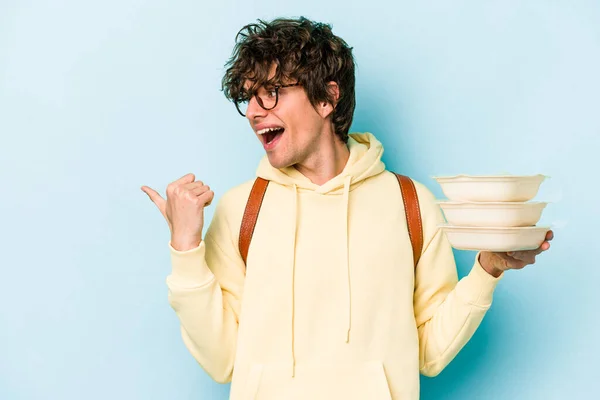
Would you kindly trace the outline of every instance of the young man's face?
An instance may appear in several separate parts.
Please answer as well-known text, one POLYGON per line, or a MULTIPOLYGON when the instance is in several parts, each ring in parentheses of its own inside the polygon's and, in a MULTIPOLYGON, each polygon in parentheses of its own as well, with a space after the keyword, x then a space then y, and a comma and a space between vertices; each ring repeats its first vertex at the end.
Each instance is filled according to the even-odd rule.
MULTIPOLYGON (((279 88, 277 106, 270 110, 266 110, 259 105, 255 96, 250 100, 246 114, 252 128, 264 147, 271 165, 276 168, 282 168, 299 164, 303 164, 315 154, 319 145, 319 141, 322 137, 321 133, 327 129, 327 124, 332 124, 327 117, 333 109, 330 105, 324 107, 320 104, 317 111, 310 102, 302 86, 279 88), (281 128, 275 132, 265 132, 265 128, 281 128), (283 128, 282 133, 274 134, 283 128)), ((293 84, 297 82, 281 82, 281 85, 293 84)), ((264 93, 265 88, 258 89, 264 93)), ((273 67, 271 77, 275 71, 273 67)))

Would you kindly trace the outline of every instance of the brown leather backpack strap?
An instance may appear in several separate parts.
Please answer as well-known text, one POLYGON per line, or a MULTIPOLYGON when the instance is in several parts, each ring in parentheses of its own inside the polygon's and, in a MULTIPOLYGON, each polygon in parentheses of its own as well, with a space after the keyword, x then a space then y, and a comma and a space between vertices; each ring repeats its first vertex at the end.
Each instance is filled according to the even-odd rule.
POLYGON ((422 222, 417 192, 414 183, 409 177, 395 173, 396 176, 399 183, 404 204, 410 239, 412 244, 414 265, 416 269, 422 251, 423 243, 423 239, 422 222))
POLYGON ((258 216, 269 181, 259 177, 257 177, 252 188, 248 199, 240 227, 239 248, 240 253, 245 265, 250 244, 258 216))

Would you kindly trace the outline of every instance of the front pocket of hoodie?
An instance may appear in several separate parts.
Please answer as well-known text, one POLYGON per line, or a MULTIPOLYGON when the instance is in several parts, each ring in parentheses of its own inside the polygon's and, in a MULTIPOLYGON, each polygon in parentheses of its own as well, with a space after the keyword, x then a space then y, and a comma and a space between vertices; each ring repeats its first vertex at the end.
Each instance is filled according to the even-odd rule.
POLYGON ((373 361, 362 363, 354 363, 297 365, 294 378, 292 375, 291 365, 281 364, 254 365, 250 370, 245 386, 243 400, 307 400, 329 400, 333 399, 360 400, 364 399, 375 400, 392 400, 384 368, 381 362, 373 361))

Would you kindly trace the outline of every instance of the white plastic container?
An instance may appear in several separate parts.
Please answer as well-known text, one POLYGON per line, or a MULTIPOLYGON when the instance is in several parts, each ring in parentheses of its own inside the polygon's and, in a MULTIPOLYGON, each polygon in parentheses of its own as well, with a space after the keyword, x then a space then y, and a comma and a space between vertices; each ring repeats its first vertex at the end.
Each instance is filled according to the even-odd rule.
POLYGON ((514 227, 533 226, 537 224, 541 217, 543 211, 547 204, 546 202, 466 202, 438 201, 449 224, 457 226, 492 227, 514 227))
POLYGON ((475 176, 461 174, 461 175, 442 177, 433 177, 440 185, 445 196, 452 201, 483 202, 525 202, 531 200, 537 195, 540 185, 547 177, 541 174, 528 176, 502 175, 475 176))
POLYGON ((441 227, 445 232, 452 247, 460 250, 501 252, 531 250, 539 248, 544 241, 549 227, 480 227, 470 227, 443 225, 441 227))

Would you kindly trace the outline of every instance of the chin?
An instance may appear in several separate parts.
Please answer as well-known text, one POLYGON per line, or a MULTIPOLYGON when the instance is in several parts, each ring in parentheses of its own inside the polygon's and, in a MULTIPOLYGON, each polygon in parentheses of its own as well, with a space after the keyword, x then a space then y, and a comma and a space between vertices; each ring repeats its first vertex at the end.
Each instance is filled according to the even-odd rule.
POLYGON ((267 154, 269 161, 269 162, 273 168, 280 169, 286 168, 291 166, 295 164, 289 160, 283 159, 281 159, 277 157, 273 154, 267 154))

